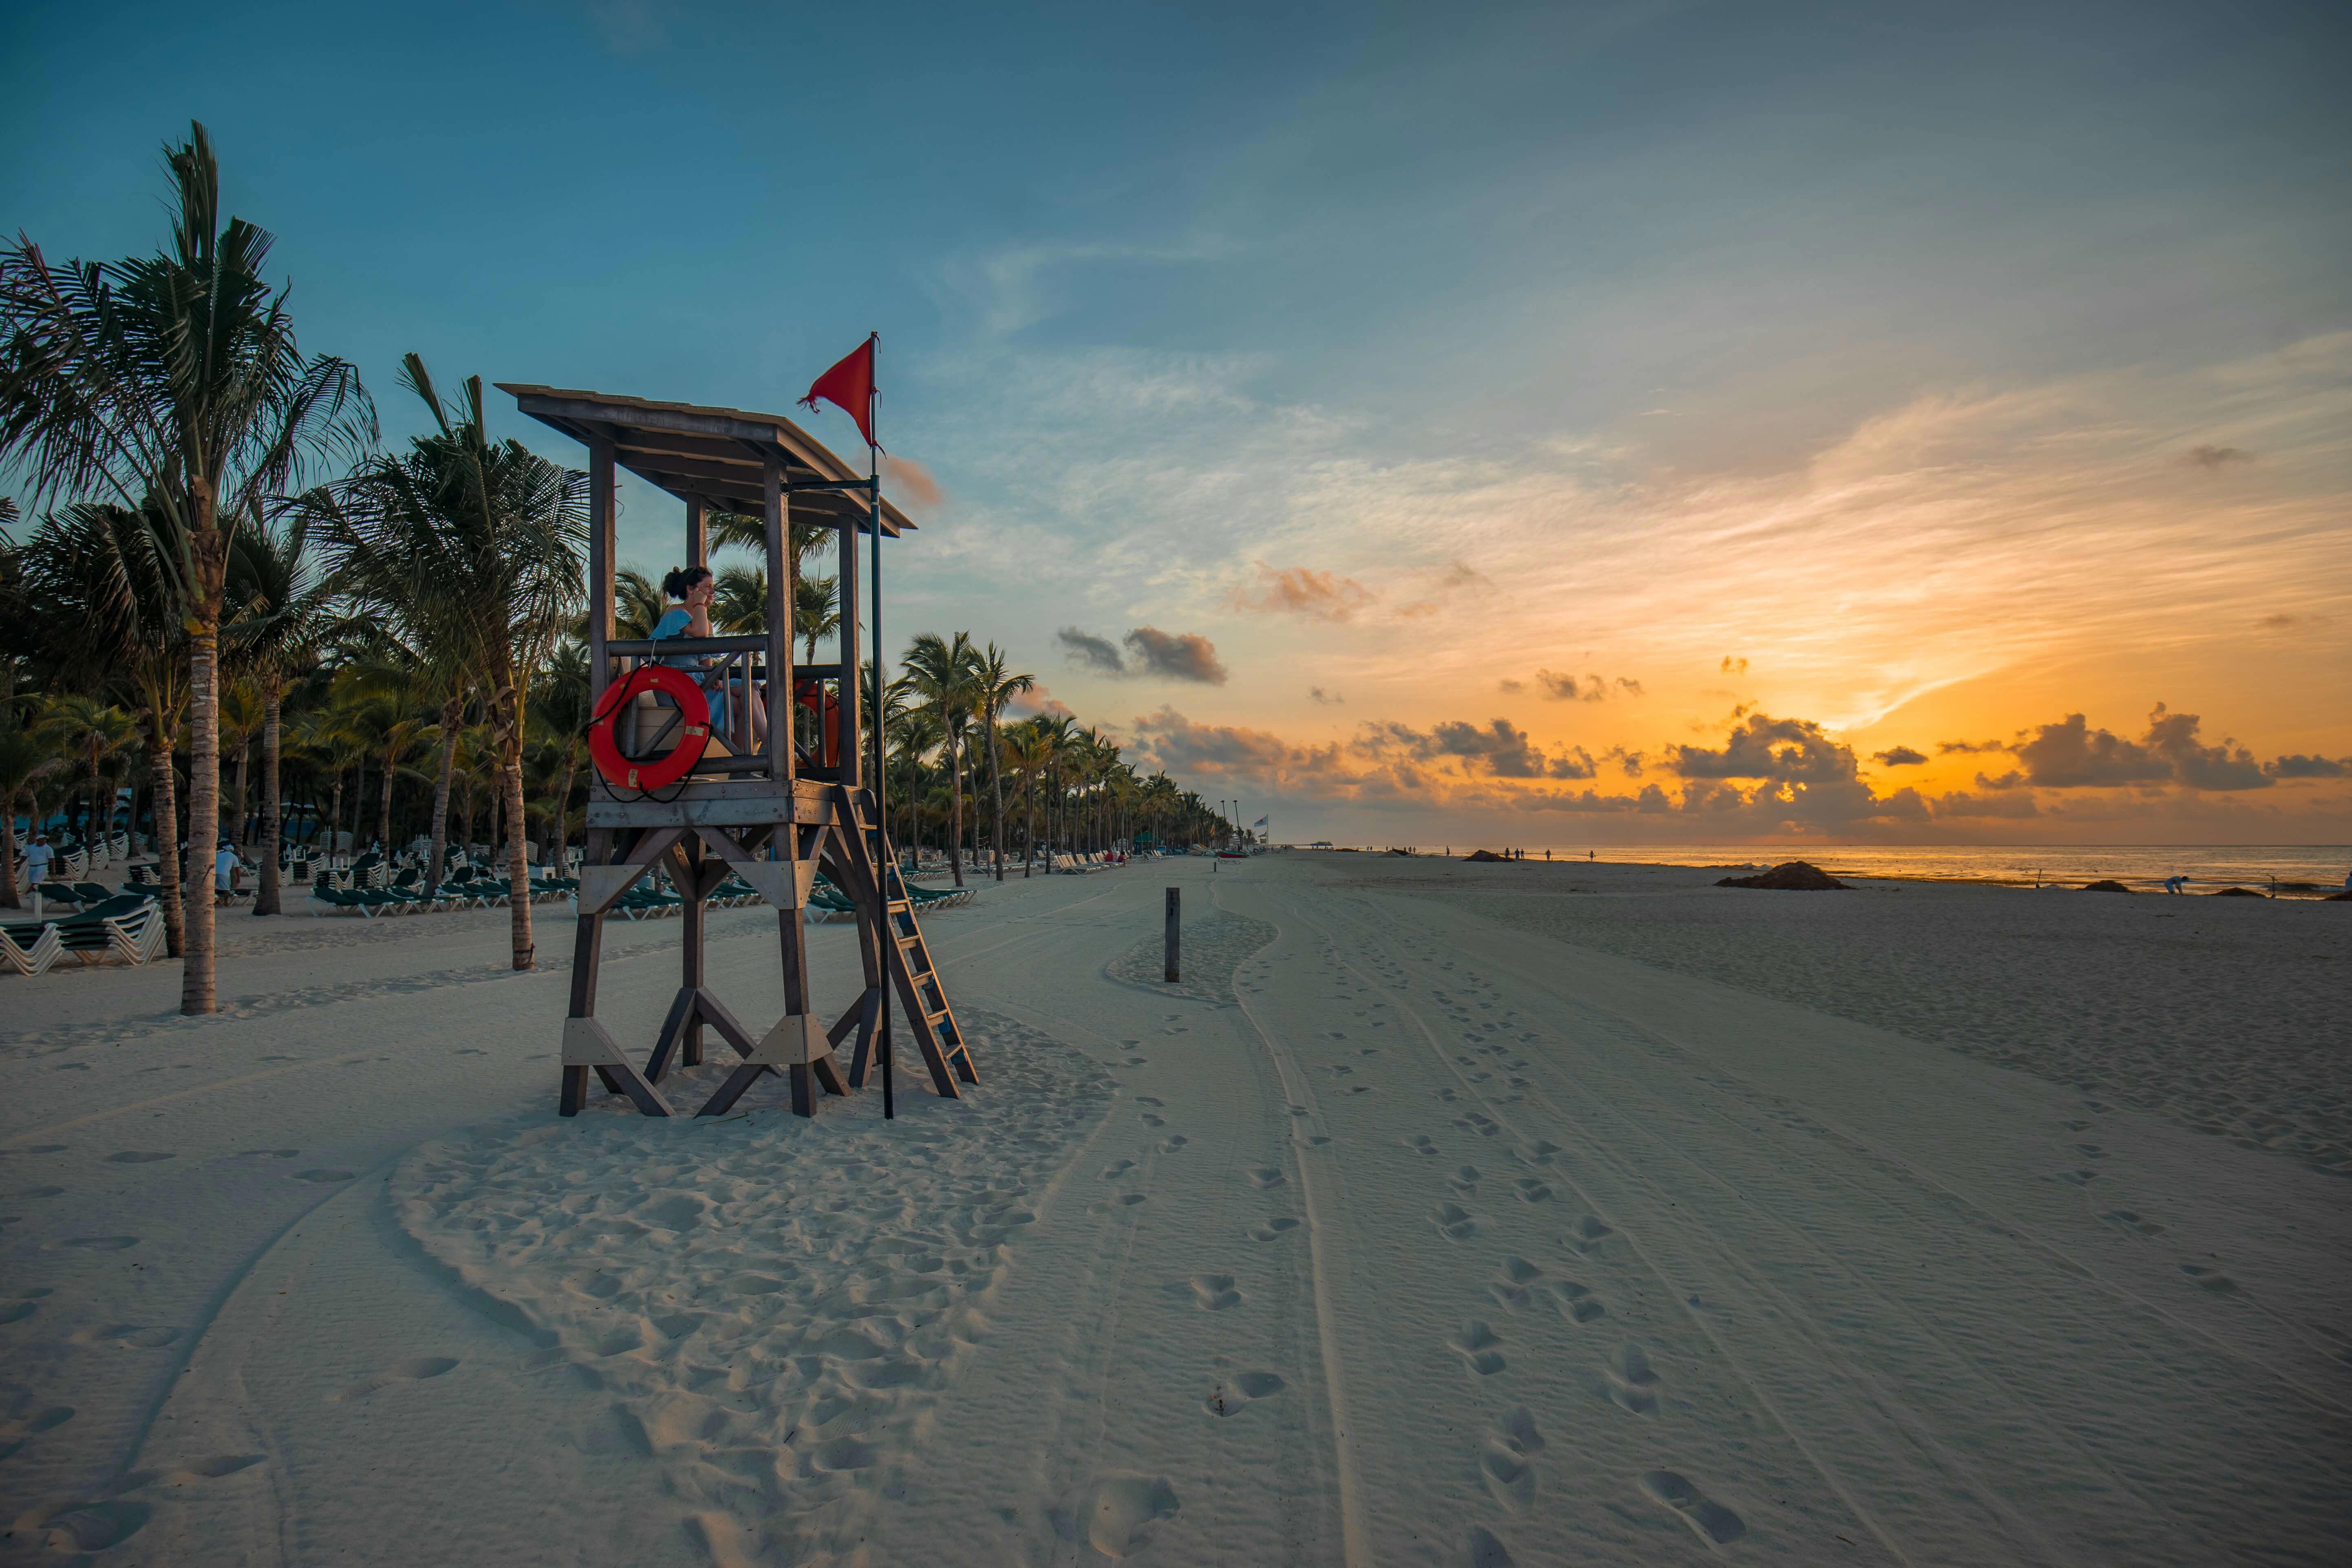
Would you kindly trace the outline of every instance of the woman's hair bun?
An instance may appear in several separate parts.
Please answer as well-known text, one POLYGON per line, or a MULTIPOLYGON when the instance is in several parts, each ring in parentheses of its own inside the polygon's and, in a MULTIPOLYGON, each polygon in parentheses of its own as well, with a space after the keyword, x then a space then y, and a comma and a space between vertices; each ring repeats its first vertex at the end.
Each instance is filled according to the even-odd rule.
POLYGON ((683 600, 695 586, 712 574, 707 567, 690 567, 672 570, 667 574, 662 584, 663 593, 671 599, 683 600))

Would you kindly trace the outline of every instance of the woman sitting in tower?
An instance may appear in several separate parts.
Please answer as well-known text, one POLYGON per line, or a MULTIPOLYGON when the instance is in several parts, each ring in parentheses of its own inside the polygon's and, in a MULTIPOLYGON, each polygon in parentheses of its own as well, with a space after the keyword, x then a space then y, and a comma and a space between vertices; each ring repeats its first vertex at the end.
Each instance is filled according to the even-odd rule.
MULTIPOLYGON (((706 638, 716 636, 709 611, 716 592, 713 575, 707 567, 691 566, 667 573, 662 584, 665 595, 672 602, 649 636, 654 641, 677 637, 706 638)), ((742 691, 745 679, 740 671, 727 673, 731 661, 721 658, 678 654, 660 660, 668 666, 695 672, 709 703, 713 737, 723 740, 732 735, 732 699, 742 691)), ((764 741, 767 726, 764 702, 755 699, 750 706, 754 743, 764 741)))

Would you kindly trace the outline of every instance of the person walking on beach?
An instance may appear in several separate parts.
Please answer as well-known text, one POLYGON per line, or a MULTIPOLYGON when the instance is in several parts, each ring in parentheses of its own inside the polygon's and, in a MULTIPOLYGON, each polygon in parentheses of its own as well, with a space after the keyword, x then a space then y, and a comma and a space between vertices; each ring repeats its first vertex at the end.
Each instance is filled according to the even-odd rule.
POLYGON ((48 869, 54 859, 55 852, 45 834, 37 834, 26 852, 26 859, 28 888, 37 889, 47 879, 48 869))

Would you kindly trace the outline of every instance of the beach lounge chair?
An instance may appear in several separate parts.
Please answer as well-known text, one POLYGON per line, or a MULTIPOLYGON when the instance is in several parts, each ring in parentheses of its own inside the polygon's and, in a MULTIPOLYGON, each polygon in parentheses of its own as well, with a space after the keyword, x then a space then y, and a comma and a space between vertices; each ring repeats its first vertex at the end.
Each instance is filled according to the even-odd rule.
POLYGON ((115 895, 51 926, 62 949, 85 963, 98 963, 110 955, 133 965, 147 963, 162 951, 165 935, 160 908, 152 899, 133 895, 115 895))
POLYGON ((28 921, 0 925, 0 964, 22 975, 37 975, 47 971, 61 954, 64 947, 55 924, 44 922, 37 925, 28 921))

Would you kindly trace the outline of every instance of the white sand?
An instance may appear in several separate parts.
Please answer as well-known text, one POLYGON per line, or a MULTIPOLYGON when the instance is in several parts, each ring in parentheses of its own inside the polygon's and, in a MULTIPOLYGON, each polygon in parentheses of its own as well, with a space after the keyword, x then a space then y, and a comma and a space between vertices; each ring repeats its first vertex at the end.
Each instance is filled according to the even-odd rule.
MULTIPOLYGON (((802 1123, 765 1088, 725 1122, 551 1114, 569 921, 547 908, 539 974, 499 970, 504 911, 374 921, 226 919, 222 1017, 176 1020, 176 969, 57 973, 0 988, 5 1282, 0 1282, 0 1562, 136 1563, 2340 1563, 2352 1556, 2352 1186, 2313 1167, 2344 1144, 2345 944, 2331 905, 2200 903, 2194 942, 2160 945, 2158 900, 1927 887, 1794 896, 1701 889, 1702 875, 1301 858, 1013 883, 929 924, 985 1079, 963 1102, 935 1101, 908 1071, 896 1124, 871 1091, 802 1123), (1186 889, 1187 981, 1158 982, 1160 888, 1186 889)), ((674 984, 677 923, 646 922, 607 945, 607 1017, 649 1039, 674 984)), ((779 1009, 772 913, 714 914, 711 982, 752 1021, 779 1009)), ((847 999, 851 932, 815 930, 820 997, 847 999)))

